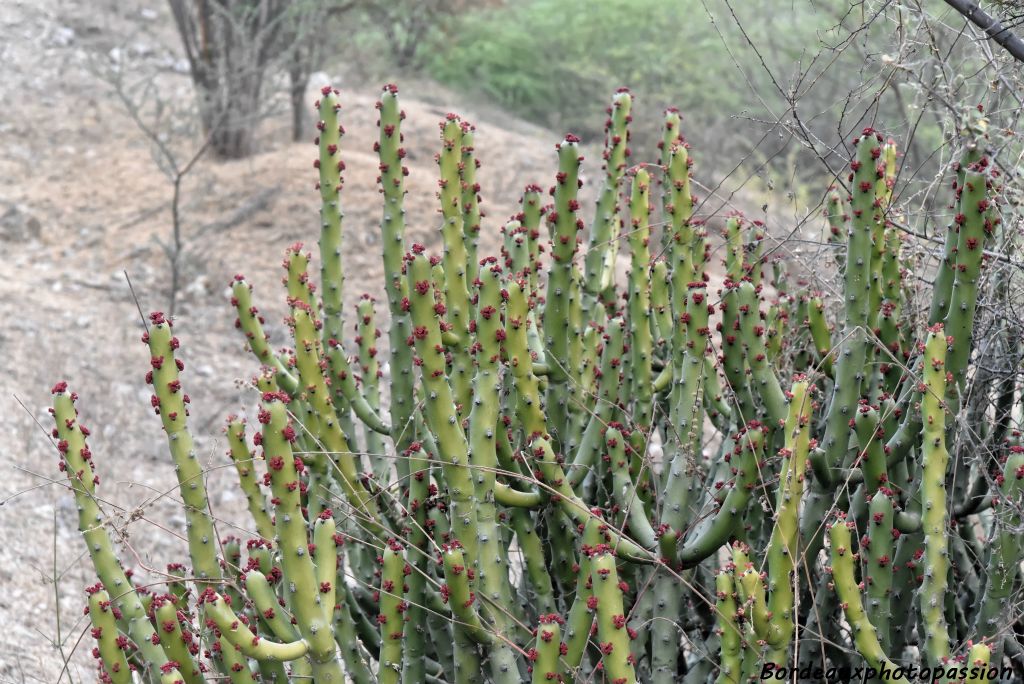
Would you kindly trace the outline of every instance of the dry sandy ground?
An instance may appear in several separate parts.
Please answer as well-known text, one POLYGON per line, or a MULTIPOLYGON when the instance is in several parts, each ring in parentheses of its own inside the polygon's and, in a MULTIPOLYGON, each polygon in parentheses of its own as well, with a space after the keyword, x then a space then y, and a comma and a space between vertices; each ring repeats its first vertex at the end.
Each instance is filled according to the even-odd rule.
MULTIPOLYGON (((154 0, 124 3, 51 0, 27 2, 8 0, 0 4, 0 260, 0 608, 0 682, 56 682, 68 656, 75 682, 92 680, 82 588, 94 578, 77 529, 73 501, 58 476, 47 411, 50 385, 65 378, 79 394, 83 421, 93 429, 92 448, 101 473, 106 509, 125 539, 124 558, 140 572, 186 557, 173 474, 158 419, 149 411, 149 391, 143 380, 149 354, 139 340, 142 324, 122 273, 128 270, 144 311, 165 307, 169 269, 158 241, 169 234, 171 186, 154 162, 149 145, 105 83, 92 74, 89 64, 109 65, 115 56, 130 66, 167 66, 160 83, 163 98, 188 98, 189 86, 175 55, 159 45, 174 45, 164 4, 154 0)), ((284 143, 285 117, 263 122, 260 154, 236 163, 201 161, 184 185, 183 215, 188 245, 185 286, 176 321, 199 454, 209 464, 212 504, 226 534, 245 504, 231 486, 220 429, 224 416, 252 405, 254 397, 240 385, 257 367, 243 351, 226 294, 228 279, 238 271, 248 275, 279 344, 285 307, 279 282, 283 247, 298 240, 315 246, 318 228, 313 146, 284 143)), ((341 78, 346 128, 343 153, 349 169, 345 185, 347 301, 380 290, 378 223, 380 212, 376 185, 374 88, 349 88, 341 78)), ((465 105, 459 111, 477 123, 487 221, 484 242, 494 248, 499 222, 514 211, 521 187, 530 182, 550 184, 554 172, 556 135, 465 105)), ((447 110, 428 103, 442 98, 435 85, 403 87, 410 174, 408 209, 411 238, 436 249, 438 241, 435 209, 437 124, 447 110)))

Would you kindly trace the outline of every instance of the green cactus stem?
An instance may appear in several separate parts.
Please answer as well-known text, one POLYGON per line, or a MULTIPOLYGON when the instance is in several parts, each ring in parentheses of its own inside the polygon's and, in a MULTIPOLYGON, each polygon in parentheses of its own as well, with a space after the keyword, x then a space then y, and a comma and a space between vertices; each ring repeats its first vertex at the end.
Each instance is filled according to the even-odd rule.
POLYGON ((376 534, 381 534, 378 509, 376 502, 361 484, 357 458, 350 447, 335 410, 331 396, 322 372, 322 364, 318 349, 317 323, 308 309, 298 306, 292 310, 293 332, 296 345, 296 364, 305 392, 306 399, 313 409, 318 425, 318 437, 329 455, 334 466, 333 473, 349 502, 362 518, 361 523, 376 534))
POLYGON ((492 678, 495 682, 519 682, 519 672, 508 634, 513 624, 506 612, 511 595, 508 579, 509 570, 505 554, 501 547, 494 492, 498 467, 496 437, 501 395, 500 370, 501 346, 506 337, 505 327, 502 322, 503 302, 502 287, 504 283, 502 269, 494 257, 481 260, 478 278, 477 315, 474 328, 477 342, 474 346, 477 367, 473 395, 473 407, 470 414, 469 443, 475 490, 478 555, 476 559, 478 582, 484 601, 484 607, 497 638, 488 652, 492 678))
POLYGON ((535 646, 531 655, 533 659, 532 670, 532 684, 546 684, 550 682, 564 682, 560 665, 561 628, 566 622, 556 614, 542 614, 538 619, 535 646))
POLYGON ((617 315, 606 325, 601 353, 601 365, 598 375, 598 394, 569 472, 570 483, 574 488, 579 486, 594 466, 602 446, 602 434, 610 423, 614 422, 619 405, 621 390, 621 371, 625 352, 626 322, 617 315))
POLYGON ((481 164, 476 157, 474 145, 476 127, 464 120, 461 124, 461 160, 459 169, 461 184, 461 204, 464 241, 467 255, 467 274, 473 274, 476 270, 478 261, 477 252, 483 214, 480 209, 480 185, 476 179, 476 174, 481 164))
POLYGON ((736 594, 732 572, 724 569, 717 573, 715 578, 717 599, 715 609, 717 626, 716 631, 720 639, 721 659, 717 684, 739 684, 741 676, 741 633, 736 621, 737 607, 735 598, 736 594))
MULTIPOLYGON (((404 239, 405 225, 404 197, 405 193, 404 179, 409 173, 403 162, 407 152, 402 145, 401 123, 405 116, 398 103, 398 88, 391 83, 384 87, 376 105, 379 115, 379 139, 374 145, 379 157, 380 176, 378 181, 383 199, 381 226, 381 240, 383 248, 384 285, 390 316, 388 335, 391 375, 390 380, 390 401, 391 433, 396 454, 405 454, 416 438, 413 415, 415 406, 413 354, 406 341, 411 333, 411 327, 404 303, 408 294, 405 281, 403 261, 406 250, 404 239)), ((400 458, 397 464, 398 477, 408 476, 407 462, 400 458)), ((413 613, 417 619, 416 623, 422 627, 423 616, 414 604, 413 613)))
POLYGON ((297 382, 281 358, 272 353, 267 342, 268 338, 263 328, 264 319, 252 302, 252 285, 247 282, 242 275, 235 275, 231 283, 232 292, 231 301, 237 312, 235 327, 242 331, 246 338, 248 347, 262 364, 273 368, 277 376, 277 381, 283 390, 293 394, 297 388, 297 382))
POLYGON ((458 417, 453 388, 447 380, 445 351, 441 336, 441 317, 446 309, 436 301, 430 275, 431 263, 415 245, 406 267, 410 300, 410 313, 413 325, 412 338, 426 396, 425 416, 427 424, 437 443, 443 445, 442 460, 445 484, 449 492, 454 538, 461 542, 471 566, 475 567, 477 555, 477 513, 474 484, 470 473, 469 444, 458 417))
POLYGON ((174 463, 180 494, 185 504, 186 527, 193 570, 198 578, 215 581, 220 579, 220 570, 216 555, 217 542, 212 519, 209 513, 203 470, 193 446, 193 440, 187 424, 189 397, 183 390, 178 373, 184 369, 184 364, 174 356, 179 344, 171 331, 171 324, 160 311, 150 314, 150 328, 143 338, 150 350, 152 371, 146 376, 154 391, 152 405, 160 416, 174 463))
POLYGON ((832 580, 835 590, 839 597, 845 618, 852 628, 854 641, 858 651, 871 667, 877 670, 884 668, 895 671, 896 667, 886 655, 879 642, 876 629, 869 620, 864 610, 860 591, 855 575, 855 565, 856 555, 853 550, 851 534, 851 523, 840 517, 829 528, 830 551, 832 580))
POLYGON ((593 221, 590 226, 585 260, 583 281, 585 294, 584 313, 588 318, 593 318, 596 304, 613 304, 601 300, 603 294, 614 291, 614 249, 618 236, 619 184, 624 175, 629 155, 629 124, 631 120, 632 97, 627 88, 616 91, 612 98, 605 127, 605 139, 603 155, 604 180, 599 193, 593 221))
POLYGON ((116 609, 112 604, 108 593, 102 589, 94 587, 89 596, 88 613, 92 626, 91 635, 97 642, 96 656, 98 660, 102 678, 114 684, 131 684, 132 676, 125 653, 119 643, 117 625, 115 614, 116 609))
POLYGON ((924 382, 921 405, 922 424, 921 449, 923 462, 920 479, 924 538, 923 578, 919 595, 921 621, 924 627, 923 649, 932 667, 944 665, 950 655, 950 634, 944 611, 949 572, 947 522, 946 474, 949 457, 945 442, 946 432, 945 401, 947 385, 946 354, 949 343, 941 323, 930 328, 923 352, 924 382))
POLYGON ((759 308, 756 288, 750 281, 744 281, 739 284, 739 322, 741 335, 747 348, 747 363, 751 372, 751 378, 756 394, 764 406, 768 424, 776 425, 785 420, 787 411, 785 397, 776 374, 768 360, 768 353, 765 343, 766 328, 764 322, 764 316, 759 308))
POLYGON ((785 656, 795 630, 794 613, 794 592, 793 587, 796 558, 800 557, 799 540, 799 514, 805 481, 805 473, 809 451, 812 447, 811 430, 811 400, 809 382, 798 375, 794 380, 789 397, 789 413, 784 426, 784 446, 781 452, 780 481, 775 507, 775 521, 767 552, 769 591, 768 607, 771 614, 771 627, 766 639, 771 648, 767 658, 778 665, 787 661, 785 656))
POLYGON ((405 563, 403 548, 396 540, 389 540, 384 548, 381 576, 378 622, 380 626, 380 644, 378 681, 382 684, 397 684, 401 682, 402 668, 403 626, 405 603, 402 598, 405 563))
POLYGON ((893 561, 895 554, 893 531, 893 506, 892 499, 885 491, 879 490, 871 498, 868 514, 867 544, 862 544, 862 555, 864 562, 864 583, 866 587, 867 604, 866 611, 867 618, 875 628, 882 650, 888 652, 891 647, 890 629, 891 615, 891 599, 893 588, 893 561))
POLYGON ((1010 451, 998 480, 999 488, 999 504, 993 504, 995 512, 986 575, 987 579, 981 605, 975 620, 975 630, 981 635, 991 639, 992 663, 1002 663, 1003 641, 1000 637, 1006 620, 1001 617, 1010 601, 1019 575, 1019 560, 1023 552, 1019 532, 1023 522, 1020 514, 1022 497, 1024 490, 1024 448, 1015 445, 1010 447, 1010 451))
POLYGON ((637 494, 629 469, 629 461, 625 451, 626 442, 621 432, 612 423, 606 431, 605 438, 613 476, 613 495, 620 508, 624 511, 629 522, 629 533, 644 548, 654 548, 657 544, 657 536, 647 516, 643 501, 637 494))
POLYGON ((462 123, 456 115, 450 113, 441 124, 442 138, 442 150, 438 157, 440 176, 438 196, 443 220, 441 232, 445 248, 442 262, 444 275, 443 284, 444 304, 447 308, 446 317, 447 333, 451 334, 453 359, 452 388, 460 415, 464 411, 468 413, 472 378, 471 363, 468 354, 471 313, 468 290, 468 283, 470 276, 465 238, 461 198, 462 123))
MULTIPOLYGON (((383 374, 380 365, 378 344, 382 332, 376 327, 375 299, 364 293, 357 304, 356 342, 359 346, 358 360, 360 369, 361 390, 356 398, 362 397, 371 411, 370 415, 375 417, 380 415, 380 380, 383 374)), ((385 455, 385 443, 381 435, 391 435, 391 427, 380 421, 380 430, 370 428, 366 430, 366 450, 373 464, 373 469, 379 480, 386 482, 390 479, 391 461, 385 455)), ((365 424, 369 421, 357 412, 361 421, 365 424)), ((355 412, 357 403, 350 400, 355 412)))
POLYGON ((258 660, 269 660, 288 662, 305 656, 309 650, 309 644, 302 639, 288 643, 277 643, 258 637, 239 617, 224 598, 211 589, 200 597, 205 614, 216 623, 223 639, 246 656, 258 660))
POLYGON ((225 430, 229 447, 228 453, 234 464, 239 477, 240 485, 247 501, 249 513, 253 518, 257 534, 265 540, 273 540, 273 523, 267 509, 267 503, 256 475, 255 460, 247 444, 245 432, 245 421, 235 416, 230 416, 225 430))
MULTIPOLYGON (((871 282, 870 272, 875 194, 876 160, 880 153, 881 136, 869 128, 856 140, 856 157, 851 163, 851 208, 853 219, 849 226, 849 239, 845 261, 843 290, 846 318, 835 367, 835 381, 826 421, 825 438, 822 445, 826 452, 825 462, 832 468, 844 463, 851 430, 848 419, 854 414, 859 398, 866 352, 865 331, 868 322, 868 305, 871 282)), ((826 471, 815 472, 823 482, 829 482, 831 475, 826 471)))
MULTIPOLYGON (((300 459, 294 457, 291 445, 295 432, 286 411, 286 397, 268 394, 262 397, 260 421, 263 426, 262 442, 268 466, 271 489, 277 502, 275 506, 275 529, 281 564, 289 592, 288 601, 312 665, 313 676, 319 681, 342 683, 344 679, 331 627, 334 604, 327 605, 322 598, 322 585, 317 582, 317 572, 312 559, 307 538, 308 525, 300 506, 300 493, 298 487, 300 459)), ((207 599, 219 606, 216 594, 208 591, 207 599)))
POLYGON ((614 556, 606 546, 599 545, 591 551, 591 579, 593 587, 593 597, 596 601, 596 616, 598 645, 602 655, 601 661, 610 681, 620 684, 635 684, 637 680, 635 672, 635 658, 630 650, 630 639, 627 631, 623 595, 624 591, 619 579, 614 556))
POLYGON ((679 561, 686 567, 691 567, 715 553, 730 537, 741 533, 745 512, 752 492, 759 478, 759 464, 761 460, 765 441, 765 431, 757 421, 751 421, 734 439, 735 447, 731 453, 724 455, 729 466, 723 482, 727 492, 721 500, 718 509, 709 523, 699 529, 699 534, 685 543, 679 553, 679 561))
POLYGON ((321 263, 321 294, 324 321, 323 334, 324 347, 329 339, 342 339, 343 330, 342 315, 344 276, 342 261, 342 225, 343 215, 340 199, 342 183, 341 173, 345 167, 340 155, 339 145, 344 129, 339 120, 338 113, 341 108, 337 90, 324 86, 317 104, 318 116, 318 133, 317 140, 319 155, 316 165, 319 172, 318 187, 321 199, 319 251, 321 263))
POLYGON ((546 215, 551 231, 551 259, 543 321, 545 356, 550 370, 546 404, 550 431, 557 449, 561 449, 568 436, 570 395, 578 382, 579 364, 575 353, 582 331, 579 326, 579 320, 572 315, 573 309, 579 306, 580 289, 579 278, 574 262, 577 249, 577 236, 582 227, 582 220, 576 217, 579 207, 577 196, 582 183, 579 179, 581 157, 579 153, 579 138, 569 134, 558 146, 559 168, 554 189, 554 209, 546 215))
POLYGON ((653 380, 651 366, 654 352, 650 270, 651 266, 649 217, 650 211, 650 175, 643 167, 635 172, 629 204, 631 225, 628 237, 631 253, 631 267, 629 277, 629 320, 631 332, 629 348, 630 352, 634 402, 633 420, 636 428, 646 433, 653 427, 653 380))

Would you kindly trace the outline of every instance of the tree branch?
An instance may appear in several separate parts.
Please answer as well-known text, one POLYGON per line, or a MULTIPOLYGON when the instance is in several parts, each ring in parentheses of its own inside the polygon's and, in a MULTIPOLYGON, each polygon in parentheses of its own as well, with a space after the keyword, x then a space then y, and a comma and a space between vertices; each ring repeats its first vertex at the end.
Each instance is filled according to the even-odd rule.
POLYGON ((1024 63, 1024 41, 998 20, 980 8, 978 2, 971 0, 945 0, 946 3, 986 33, 989 37, 1006 50, 1019 62, 1024 63))

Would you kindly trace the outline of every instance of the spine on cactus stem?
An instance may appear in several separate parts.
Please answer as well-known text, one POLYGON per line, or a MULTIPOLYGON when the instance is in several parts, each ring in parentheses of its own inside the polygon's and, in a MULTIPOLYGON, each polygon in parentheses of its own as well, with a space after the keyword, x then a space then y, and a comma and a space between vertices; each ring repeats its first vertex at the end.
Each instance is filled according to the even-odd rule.
POLYGON ((924 384, 921 403, 922 429, 921 441, 922 463, 920 485, 924 539, 923 579, 919 595, 921 622, 924 628, 923 650, 931 666, 942 666, 950 656, 950 634, 944 610, 949 575, 946 484, 946 474, 949 457, 945 441, 946 433, 947 347, 950 343, 940 323, 930 328, 923 350, 924 384))
POLYGON ((321 198, 319 251, 321 264, 321 297, 323 308, 323 342, 325 347, 328 339, 342 339, 343 329, 342 313, 344 277, 342 262, 342 223, 343 215, 340 198, 342 175, 345 165, 341 158, 339 146, 344 129, 339 120, 338 113, 341 108, 337 90, 325 85, 321 90, 321 96, 316 104, 318 113, 317 142, 319 153, 317 164, 319 175, 318 186, 321 198))
POLYGON ((625 172, 629 153, 629 124, 631 120, 632 97, 628 89, 620 89, 613 95, 605 127, 605 141, 603 155, 604 180, 598 198, 593 221, 590 226, 584 268, 584 315, 593 321, 597 313, 595 307, 599 305, 609 306, 615 304, 610 301, 602 301, 602 296, 614 290, 614 246, 618 237, 616 232, 619 203, 619 184, 625 172))

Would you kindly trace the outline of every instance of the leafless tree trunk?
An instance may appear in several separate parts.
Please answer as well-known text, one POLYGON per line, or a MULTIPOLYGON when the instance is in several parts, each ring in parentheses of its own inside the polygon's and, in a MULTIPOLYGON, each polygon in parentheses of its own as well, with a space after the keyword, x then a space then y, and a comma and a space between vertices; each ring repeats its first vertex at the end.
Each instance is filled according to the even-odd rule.
POLYGON ((264 77, 272 62, 285 48, 280 39, 292 0, 168 0, 169 4, 189 65, 199 101, 200 116, 205 133, 210 137, 212 150, 220 157, 230 159, 245 157, 252 152, 255 124, 259 120, 264 77))

